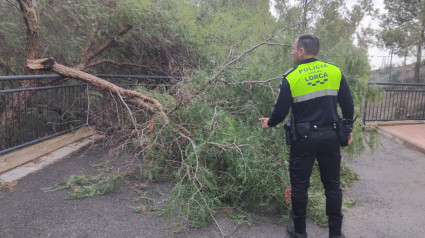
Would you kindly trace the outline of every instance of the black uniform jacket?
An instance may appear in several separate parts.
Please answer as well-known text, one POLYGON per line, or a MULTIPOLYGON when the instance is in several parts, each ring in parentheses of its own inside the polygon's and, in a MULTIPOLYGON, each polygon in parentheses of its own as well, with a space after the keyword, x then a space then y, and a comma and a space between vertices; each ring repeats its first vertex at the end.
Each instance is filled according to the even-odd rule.
MULTIPOLYGON (((343 74, 341 79, 340 86, 337 96, 324 96, 297 103, 294 103, 291 93, 290 86, 284 74, 277 101, 271 116, 267 124, 271 127, 275 126, 283 121, 292 105, 292 112, 294 115, 295 123, 310 122, 320 126, 326 126, 331 125, 339 119, 337 108, 337 104, 340 105, 343 117, 347 119, 353 119, 354 110, 354 106, 348 83, 343 74)), ((312 62, 318 60, 314 58, 310 58, 300 62, 298 65, 312 62)))

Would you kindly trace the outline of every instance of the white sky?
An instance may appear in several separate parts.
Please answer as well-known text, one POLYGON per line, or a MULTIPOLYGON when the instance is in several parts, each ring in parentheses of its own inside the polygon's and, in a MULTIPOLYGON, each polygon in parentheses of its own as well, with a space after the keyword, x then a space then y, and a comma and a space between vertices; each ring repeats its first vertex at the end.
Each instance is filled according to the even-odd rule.
MULTIPOLYGON (((376 47, 370 46, 369 49, 369 61, 372 69, 376 69, 384 67, 390 65, 390 51, 386 49, 380 49, 376 47)), ((375 30, 379 29, 379 19, 373 19, 369 15, 362 21, 361 25, 365 27, 369 26, 375 30)), ((375 8, 379 9, 380 13, 382 13, 385 11, 384 6, 384 0, 372 0, 375 8)), ((392 59, 392 63, 394 66, 401 65, 404 59, 393 55, 392 59)), ((356 0, 345 0, 346 4, 349 9, 358 1, 356 0)), ((408 64, 413 62, 416 60, 414 56, 407 59, 408 64)), ((274 0, 271 0, 273 5, 274 0)))
MULTIPOLYGON (((386 49, 380 49, 374 46, 369 46, 369 61, 372 68, 373 69, 381 68, 391 63, 390 51, 386 49)), ((374 19, 370 16, 366 16, 362 22, 362 26, 365 27, 369 26, 375 30, 379 29, 379 19, 374 19)), ((374 8, 379 9, 379 13, 381 14, 385 11, 384 4, 383 0, 372 0, 373 5, 374 3, 374 8)), ((393 55, 392 60, 392 65, 402 64, 403 59, 393 55)), ((349 8, 357 2, 357 0, 346 0, 347 7, 349 8)))
MULTIPOLYGON (((404 58, 393 55, 391 60, 390 50, 386 49, 380 49, 374 46, 369 46, 369 61, 372 69, 384 68, 382 67, 388 66, 392 63, 393 66, 398 66, 403 64, 404 58)), ((373 19, 369 15, 361 22, 362 26, 369 26, 377 31, 379 28, 379 19, 373 19)), ((384 0, 372 0, 375 9, 379 9, 379 13, 381 14, 385 12, 384 0)), ((416 57, 408 57, 406 61, 407 65, 416 61, 416 57)), ((351 6, 357 2, 357 0, 346 0, 347 7, 351 6)))

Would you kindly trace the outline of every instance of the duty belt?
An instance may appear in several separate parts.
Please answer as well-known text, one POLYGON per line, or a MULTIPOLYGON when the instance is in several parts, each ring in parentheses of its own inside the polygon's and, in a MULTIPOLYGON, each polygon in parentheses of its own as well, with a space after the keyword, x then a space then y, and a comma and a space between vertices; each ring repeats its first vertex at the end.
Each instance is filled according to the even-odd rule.
POLYGON ((301 123, 297 123, 295 127, 296 127, 296 130, 298 137, 303 138, 308 138, 310 133, 316 131, 332 130, 336 130, 337 126, 336 123, 334 123, 330 125, 320 125, 309 122, 305 122, 301 123))
POLYGON ((310 129, 311 130, 313 131, 324 130, 336 129, 337 127, 336 123, 334 123, 330 125, 321 125, 313 124, 312 122, 310 129))

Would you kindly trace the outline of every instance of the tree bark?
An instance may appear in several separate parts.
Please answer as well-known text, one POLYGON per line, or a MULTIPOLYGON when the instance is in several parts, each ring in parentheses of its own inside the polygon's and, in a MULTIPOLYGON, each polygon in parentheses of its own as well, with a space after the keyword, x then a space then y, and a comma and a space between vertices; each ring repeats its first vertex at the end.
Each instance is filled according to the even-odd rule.
POLYGON ((303 0, 302 3, 303 6, 302 7, 303 11, 302 16, 302 27, 301 32, 304 34, 307 28, 307 22, 308 24, 307 20, 308 6, 309 3, 308 0, 303 0))
POLYGON ((27 60, 27 67, 33 70, 44 69, 51 70, 59 74, 67 77, 72 78, 78 79, 93 85, 102 89, 107 90, 123 98, 123 100, 142 110, 146 110, 152 113, 158 113, 162 115, 166 123, 168 123, 168 116, 166 115, 162 106, 156 99, 151 98, 136 91, 132 90, 125 89, 100 78, 96 77, 92 75, 79 70, 67 67, 56 62, 50 58, 43 58, 45 59, 33 60, 27 60))
MULTIPOLYGON (((27 29, 27 33, 26 37, 27 41, 26 52, 26 59, 37 59, 38 57, 40 45, 40 32, 38 20, 36 12, 31 0, 17 0, 27 29)), ((1 146, 4 150, 7 138, 5 137, 7 128, 6 129, 6 125, 11 123, 13 119, 17 119, 21 108, 24 108, 25 103, 30 100, 31 94, 28 92, 20 92, 12 95, 12 100, 8 104, 9 110, 2 112, 0 116, 1 139, 1 146)), ((30 80, 23 80, 20 86, 22 88, 28 88, 32 85, 30 80)), ((25 74, 36 74, 37 71, 27 68, 25 68, 25 74)))
MULTIPOLYGON (((26 59, 37 59, 38 57, 40 45, 40 30, 37 16, 36 11, 33 5, 31 0, 17 0, 20 7, 20 9, 23 14, 24 21, 27 29, 27 44, 26 59)), ((25 67, 25 74, 35 74, 36 71, 25 67)))
POLYGON ((423 28, 421 32, 421 38, 419 44, 418 42, 417 51, 417 58, 415 66, 414 75, 414 82, 419 83, 420 83, 420 70, 422 58, 421 59, 422 53, 422 48, 424 44, 425 40, 425 33, 424 35, 425 29, 423 28))

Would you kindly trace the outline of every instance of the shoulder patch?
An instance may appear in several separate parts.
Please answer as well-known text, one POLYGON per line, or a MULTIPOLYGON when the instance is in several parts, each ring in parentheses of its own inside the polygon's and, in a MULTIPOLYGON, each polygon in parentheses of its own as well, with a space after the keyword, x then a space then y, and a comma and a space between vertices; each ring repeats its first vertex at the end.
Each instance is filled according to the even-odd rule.
POLYGON ((290 69, 282 75, 284 76, 282 77, 286 77, 288 75, 297 68, 297 67, 297 66, 290 69))

